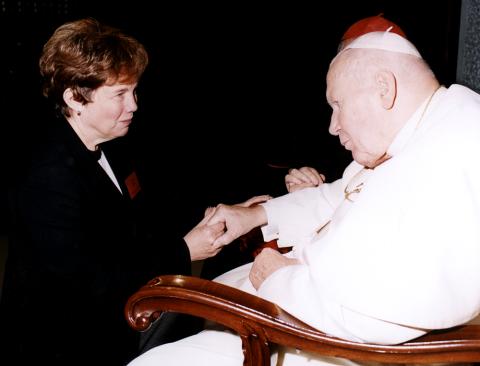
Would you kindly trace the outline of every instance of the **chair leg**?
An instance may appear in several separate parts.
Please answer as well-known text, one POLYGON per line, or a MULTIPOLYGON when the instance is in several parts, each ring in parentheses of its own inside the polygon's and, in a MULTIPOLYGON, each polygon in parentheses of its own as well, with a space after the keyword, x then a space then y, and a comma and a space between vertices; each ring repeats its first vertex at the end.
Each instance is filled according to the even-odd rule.
POLYGON ((271 357, 270 348, 269 344, 261 328, 257 329, 253 329, 252 327, 247 324, 243 324, 247 331, 247 335, 241 335, 242 343, 242 348, 244 356, 243 366, 270 366, 270 361, 271 357))

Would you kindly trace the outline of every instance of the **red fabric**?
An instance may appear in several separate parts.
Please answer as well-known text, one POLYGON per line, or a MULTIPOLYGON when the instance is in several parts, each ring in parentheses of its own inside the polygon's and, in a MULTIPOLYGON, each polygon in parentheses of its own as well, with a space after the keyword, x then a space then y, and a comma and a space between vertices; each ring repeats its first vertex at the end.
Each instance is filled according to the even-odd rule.
POLYGON ((399 26, 392 22, 386 19, 381 14, 379 15, 365 18, 358 21, 349 27, 342 37, 342 41, 348 39, 355 38, 370 32, 385 31, 392 26, 390 32, 395 33, 405 38, 407 38, 404 32, 399 26))
POLYGON ((268 242, 263 242, 263 236, 261 232, 260 228, 256 228, 248 233, 242 236, 238 239, 240 243, 240 251, 248 253, 252 260, 265 248, 271 248, 278 251, 283 254, 289 252, 293 247, 285 247, 279 248, 276 239, 268 242))
POLYGON ((264 248, 270 248, 276 250, 282 254, 287 253, 291 251, 292 247, 285 247, 279 248, 276 240, 271 240, 273 241, 265 242, 260 244, 253 250, 252 255, 254 259, 264 248))

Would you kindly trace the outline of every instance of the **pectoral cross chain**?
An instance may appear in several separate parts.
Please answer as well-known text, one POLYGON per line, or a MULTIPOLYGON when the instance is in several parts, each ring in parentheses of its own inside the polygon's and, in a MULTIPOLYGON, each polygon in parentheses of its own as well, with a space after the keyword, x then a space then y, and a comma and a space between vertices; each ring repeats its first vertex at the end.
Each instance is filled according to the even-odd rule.
POLYGON ((354 200, 350 199, 350 195, 351 195, 355 193, 359 193, 361 190, 364 184, 363 182, 359 184, 353 189, 354 190, 348 191, 348 184, 345 188, 344 191, 344 195, 345 199, 351 202, 354 200))

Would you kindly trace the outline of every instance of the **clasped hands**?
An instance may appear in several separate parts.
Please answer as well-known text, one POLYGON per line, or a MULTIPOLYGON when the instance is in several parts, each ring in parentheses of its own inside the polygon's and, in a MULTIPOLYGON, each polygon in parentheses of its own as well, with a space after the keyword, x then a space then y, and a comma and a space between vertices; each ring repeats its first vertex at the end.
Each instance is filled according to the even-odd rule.
MULTIPOLYGON (((263 225, 267 223, 266 213, 263 207, 257 203, 265 202, 272 197, 269 196, 256 196, 240 204, 230 206, 221 204, 216 207, 212 215, 206 225, 216 225, 220 223, 224 223, 224 232, 218 236, 211 246, 220 248, 247 233, 254 228, 263 225)), ((249 275, 250 281, 257 290, 267 277, 277 270, 285 266, 299 263, 296 259, 287 258, 277 251, 270 248, 264 248, 260 254, 256 256, 249 275)))
MULTIPOLYGON (((256 227, 267 224, 266 212, 260 204, 270 199, 268 195, 253 197, 242 203, 231 205, 220 204, 214 208, 210 207, 206 209, 204 217, 184 238, 189 248, 192 261, 208 258, 217 254, 221 248, 256 227)), ((270 248, 265 248, 255 259, 251 269, 249 277, 254 287, 258 289, 268 276, 282 267, 299 263, 296 259, 289 258, 270 248)), ((298 169, 291 169, 285 178, 286 187, 289 192, 293 192, 308 187, 318 186, 325 181, 325 177, 314 169, 309 167, 305 167, 298 169)))

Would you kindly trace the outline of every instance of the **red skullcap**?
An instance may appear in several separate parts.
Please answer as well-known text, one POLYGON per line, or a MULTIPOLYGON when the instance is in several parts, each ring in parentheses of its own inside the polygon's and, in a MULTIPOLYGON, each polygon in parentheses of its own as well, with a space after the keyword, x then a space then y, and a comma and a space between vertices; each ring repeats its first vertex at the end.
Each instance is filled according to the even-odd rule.
POLYGON ((358 21, 351 25, 343 35, 341 41, 349 39, 356 38, 367 33, 381 31, 386 31, 390 28, 390 32, 395 33, 405 38, 407 38, 404 32, 399 26, 392 22, 386 19, 381 14, 379 15, 365 18, 358 21))

